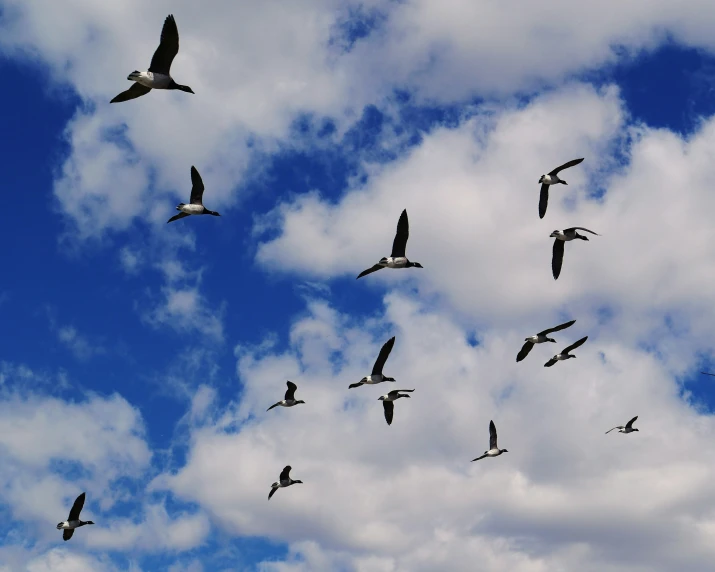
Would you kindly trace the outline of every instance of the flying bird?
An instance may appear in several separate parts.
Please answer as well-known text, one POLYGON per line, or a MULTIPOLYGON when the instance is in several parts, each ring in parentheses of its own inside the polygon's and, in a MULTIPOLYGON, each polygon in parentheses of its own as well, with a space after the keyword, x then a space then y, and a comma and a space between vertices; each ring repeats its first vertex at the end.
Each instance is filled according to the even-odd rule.
POLYGON ((613 428, 606 432, 607 434, 616 429, 619 429, 619 432, 627 434, 636 431, 640 430, 632 427, 633 423, 637 420, 638 416, 633 417, 625 426, 618 426, 613 428))
POLYGON ((562 267, 564 251, 564 242, 573 240, 578 238, 586 241, 590 240, 586 236, 582 235, 577 232, 578 230, 582 230, 598 236, 598 233, 582 227, 572 227, 562 231, 556 230, 551 233, 550 237, 555 238, 552 253, 552 271, 554 279, 558 279, 562 267))
POLYGON ((362 378, 359 382, 349 385, 349 388, 355 388, 365 384, 375 384, 387 381, 393 382, 397 381, 391 377, 384 376, 382 372, 384 366, 394 345, 395 339, 393 335, 382 347, 374 364, 371 375, 362 378))
POLYGON ((287 381, 287 386, 288 388, 285 394, 285 398, 269 407, 267 410, 268 411, 278 406, 286 407, 290 407, 294 406, 298 404, 304 404, 305 402, 301 400, 295 400, 295 392, 297 389, 297 385, 290 381, 287 381))
POLYGON ((548 342, 556 342, 553 338, 549 338, 548 334, 565 329, 574 324, 576 320, 572 320, 555 327, 547 329, 525 339, 525 342, 518 354, 516 358, 517 362, 522 361, 529 353, 535 344, 538 344, 548 342))
POLYGON ((85 525, 94 525, 95 523, 91 521, 82 521, 79 517, 85 501, 85 494, 83 491, 76 499, 69 513, 68 521, 58 523, 56 528, 59 530, 63 530, 63 537, 64 541, 69 540, 73 535, 75 529, 85 525))
POLYGON ((181 212, 170 218, 167 223, 192 215, 206 215, 221 216, 218 212, 212 211, 204 207, 202 202, 204 190, 204 185, 201 177, 196 168, 192 165, 191 172, 192 188, 190 198, 190 204, 181 203, 175 208, 181 212))
POLYGON ((701 372, 701 374, 703 374, 715 377, 715 374, 706 372, 701 372))
POLYGON ((405 208, 401 214, 398 222, 396 234, 393 243, 392 252, 390 257, 384 257, 376 264, 370 268, 365 270, 358 275, 357 279, 386 267, 399 269, 412 267, 423 268, 421 264, 417 262, 411 262, 406 257, 406 246, 409 235, 409 225, 407 213, 405 208))
POLYGON ((394 401, 400 398, 410 398, 411 396, 399 392, 413 392, 415 389, 404 389, 402 390, 393 390, 384 395, 381 396, 377 399, 383 401, 383 405, 385 418, 388 425, 391 425, 393 419, 394 407, 394 401))
POLYGON ((279 481, 272 484, 268 499, 269 500, 279 488, 284 488, 298 483, 302 484, 303 482, 300 480, 294 480, 290 478, 291 466, 286 466, 280 474, 279 481))
POLYGON ((126 79, 136 82, 130 88, 113 98, 110 103, 122 102, 140 97, 148 93, 153 89, 178 90, 194 94, 193 90, 188 86, 177 84, 170 75, 170 67, 179 49, 179 36, 177 26, 173 15, 169 15, 165 20, 161 35, 160 44, 153 56, 147 72, 133 71, 126 79))
POLYGON ((567 182, 559 177, 558 172, 576 165, 582 162, 585 158, 578 158, 570 161, 558 167, 547 174, 540 177, 539 182, 541 185, 539 207, 539 217, 543 218, 547 210, 548 200, 549 186, 555 184, 561 183, 567 185, 567 182))
POLYGON ((490 420, 489 428, 490 438, 490 449, 483 454, 479 457, 472 460, 472 462, 480 460, 487 457, 495 457, 501 455, 502 453, 509 452, 505 449, 499 449, 497 442, 497 432, 493 420, 490 420))
POLYGON ((557 354, 551 358, 548 362, 544 364, 544 367, 550 367, 554 365, 558 361, 566 360, 572 358, 576 358, 577 356, 570 354, 571 351, 581 346, 589 338, 586 336, 564 349, 561 353, 557 354))

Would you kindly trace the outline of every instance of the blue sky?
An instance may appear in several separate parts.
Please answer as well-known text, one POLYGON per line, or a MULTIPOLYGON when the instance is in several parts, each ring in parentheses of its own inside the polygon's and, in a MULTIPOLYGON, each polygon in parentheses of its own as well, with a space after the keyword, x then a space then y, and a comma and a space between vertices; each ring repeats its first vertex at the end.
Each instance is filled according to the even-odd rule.
MULTIPOLYGON (((340 41, 276 40, 282 30, 251 49, 241 42, 232 48, 261 62, 260 81, 200 81, 201 54, 221 53, 228 35, 194 48, 213 20, 202 16, 192 32, 192 10, 179 1, 154 9, 135 32, 80 3, 72 8, 73 26, 112 38, 106 43, 88 35, 89 56, 67 40, 42 39, 41 1, 26 9, 0 1, 0 28, 14 31, 0 46, 4 82, 1 123, 6 208, 0 235, 7 257, 0 289, 0 397, 7 421, 23 427, 0 442, 2 514, 12 521, 0 538, 0 571, 9 570, 403 570, 469 569, 475 554, 489 554, 482 570, 640 570, 639 557, 664 534, 655 528, 612 550, 602 522, 615 515, 634 525, 661 516, 647 501, 670 487, 694 489, 693 498, 668 497, 680 517, 696 519, 705 545, 715 532, 715 515, 692 508, 713 499, 715 492, 701 477, 714 472, 709 452, 695 467, 687 451, 699 451, 713 431, 714 386, 696 372, 712 364, 709 228, 684 238, 683 231, 709 220, 707 139, 715 124, 715 48, 674 24, 672 34, 645 40, 626 29, 622 46, 604 35, 599 46, 614 47, 611 57, 585 41, 561 67, 487 73, 489 55, 466 43, 417 47, 396 43, 420 15, 380 2, 331 7, 328 26, 306 8, 306 22, 340 41), (603 483, 643 476, 644 505, 625 484, 619 493, 633 502, 576 523, 560 504, 617 503, 588 493, 578 425, 552 452, 522 457, 519 449, 547 447, 554 428, 537 414, 560 421, 549 392, 568 400, 559 410, 611 425, 624 423, 636 408, 649 429, 603 452, 603 483), (159 93, 110 108, 106 95, 125 88, 128 57, 106 58, 120 45, 148 60, 165 13, 174 10, 182 37, 177 63, 197 95, 159 93), (387 433, 372 392, 344 395, 391 334, 399 337, 391 366, 418 398, 396 404, 396 422, 387 433), (473 506, 474 521, 419 487, 484 489, 521 479, 545 500, 539 506, 508 501, 473 506), (524 336, 570 315, 579 318, 573 332, 561 332, 556 350, 588 333, 582 357, 541 372, 549 353, 538 347, 518 371, 512 362, 524 336), (354 279, 387 251, 401 207, 413 213, 408 254, 426 269, 354 279), (554 191, 545 222, 536 218, 537 172, 521 178, 521 160, 545 172, 572 155, 588 157, 568 187, 554 191), (567 245, 564 277, 554 284, 548 267, 551 225, 571 222, 604 231, 585 245, 567 245), (206 205, 223 214, 164 224, 174 206, 189 193, 191 164, 204 175, 206 205), (467 464, 484 446, 490 417, 510 439, 534 432, 486 469, 467 464), (54 527, 82 489, 88 492, 86 512, 97 523, 64 544, 54 527), (505 201, 527 212, 536 231, 520 229, 512 242, 493 236, 504 225, 505 201), (409 497, 385 497, 371 508, 385 481, 403 482, 417 471, 427 476, 409 497), (304 410, 263 411, 283 395, 286 379, 294 379, 307 403, 304 410), (309 491, 283 490, 266 506, 264 497, 286 463, 309 491), (377 519, 390 499, 411 503, 428 498, 413 520, 377 519), (327 490, 349 472, 363 485, 365 497, 327 490), (551 141, 527 159, 512 144, 519 132, 537 148, 543 130, 551 141), (78 415, 82 437, 75 439, 70 420, 44 429, 42 421, 72 410, 78 415), (648 261, 675 241, 683 240, 650 275, 648 261), (418 397, 425 383, 444 386, 452 397, 418 397), (90 84, 81 69, 102 63, 101 87, 90 84), (573 534, 548 524, 548 514, 564 514, 573 534), (684 165, 692 169, 694 183, 673 187, 684 165), (484 83, 462 75, 471 57, 484 83), (492 402, 470 410, 453 396, 492 402), (660 159, 692 144, 671 166, 660 159), (173 121, 167 140, 152 128, 173 121), (439 400, 445 417, 424 417, 439 400), (663 242, 648 234, 648 226, 662 227, 663 242), (453 158, 465 171, 443 174, 453 158), (667 423, 682 425, 671 444, 667 423), (141 46, 129 46, 141 30, 148 34, 141 46), (636 235, 632 250, 617 242, 636 235), (540 426, 519 426, 531 414, 540 426), (670 470, 658 464, 670 454, 670 470)), ((682 544, 652 565, 695 570, 710 557, 705 548, 682 544)), ((442 24, 462 33, 457 0, 442 24)), ((244 17, 265 23, 262 8, 249 2, 244 17)), ((51 34, 77 36, 76 29, 58 27, 51 34)))

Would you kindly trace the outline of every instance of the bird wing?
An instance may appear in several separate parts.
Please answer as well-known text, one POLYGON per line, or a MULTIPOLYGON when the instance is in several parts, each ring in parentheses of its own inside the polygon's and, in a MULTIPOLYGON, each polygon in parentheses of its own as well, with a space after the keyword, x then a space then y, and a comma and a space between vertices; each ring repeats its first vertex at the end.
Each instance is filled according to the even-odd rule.
POLYGON ((394 345, 395 338, 394 336, 386 342, 382 347, 372 369, 372 375, 382 374, 383 368, 387 360, 394 345))
POLYGON ((550 172, 549 171, 549 175, 557 175, 560 171, 571 167, 576 165, 580 163, 585 159, 583 158, 578 158, 580 159, 575 159, 568 162, 556 168, 550 172))
POLYGON ((523 360, 529 353, 533 347, 534 345, 531 341, 527 341, 522 347, 518 354, 517 355, 516 361, 518 362, 523 360))
POLYGON ((561 271, 562 267, 564 252, 564 241, 555 238, 552 251, 552 272, 554 279, 558 279, 561 271))
POLYGON ((562 351, 562 354, 566 354, 575 349, 583 345, 588 338, 588 336, 585 336, 566 348, 562 351))
POLYGON ((271 498, 278 489, 280 487, 272 487, 270 492, 268 496, 268 500, 272 499, 271 498))
POLYGON ((482 459, 488 456, 485 454, 481 456, 472 460, 471 462, 477 461, 482 459))
POLYGON ((493 422, 491 419, 489 427, 490 439, 490 450, 498 448, 497 443, 497 433, 496 428, 493 422))
POLYGON ((358 275, 357 279, 374 272, 383 268, 384 267, 379 264, 375 264, 374 266, 363 271, 358 275))
POLYGON ((289 475, 291 470, 291 466, 286 466, 280 474, 279 479, 279 481, 289 480, 290 479, 289 475))
POLYGON ((267 409, 266 411, 269 411, 274 408, 280 405, 280 402, 278 402, 276 403, 267 409))
POLYGON ((385 418, 388 425, 391 425, 393 419, 394 407, 394 401, 389 401, 383 400, 383 405, 385 418))
POLYGON ((538 333, 537 335, 544 335, 565 329, 571 326, 575 323, 576 320, 571 320, 571 321, 564 323, 552 328, 550 328, 538 333))
POLYGON ((204 191, 204 185, 201 177, 196 168, 193 165, 191 168, 191 175, 192 187, 190 199, 190 204, 202 205, 202 198, 204 191))
POLYGON ((144 95, 148 93, 152 88, 143 85, 135 82, 130 88, 114 97, 110 102, 111 103, 123 102, 129 100, 137 98, 144 95))
POLYGON ((167 222, 167 224, 174 221, 185 217, 190 216, 190 214, 184 212, 180 212, 180 213, 170 218, 167 222))
POLYGON ((582 227, 573 227, 566 229, 562 232, 566 233, 570 231, 582 230, 598 236, 600 236, 599 234, 586 228, 582 227))
POLYGON ((85 501, 85 494, 84 492, 78 496, 75 501, 70 511, 68 519, 69 521, 78 520, 85 501))
POLYGON ((606 432, 605 434, 607 434, 616 429, 622 429, 623 427, 621 426, 617 426, 613 428, 606 432))
POLYGON ((64 529, 63 534, 63 540, 65 541, 69 540, 72 536, 74 532, 74 529, 64 529))
POLYGON ((287 381, 287 386, 288 388, 285 394, 285 400, 294 400, 295 392, 297 389, 297 385, 290 381, 287 381))
POLYGON ((407 213, 405 208, 402 212, 398 221, 396 233, 393 243, 391 255, 393 257, 406 257, 406 246, 409 235, 409 225, 407 213))
POLYGON ((633 423, 637 420, 638 416, 636 416, 630 420, 626 425, 625 427, 628 428, 632 428, 633 423))
POLYGON ((546 184, 542 184, 540 192, 539 209, 539 217, 543 218, 545 214, 547 209, 548 201, 549 185, 546 184))
POLYGON ((364 384, 362 382, 358 382, 349 385, 349 388, 354 388, 359 387, 364 384))
POLYGON ((554 358, 551 358, 549 361, 544 364, 544 367, 550 367, 554 365, 558 360, 554 358))
POLYGON ((153 55, 149 69, 150 72, 162 74, 170 75, 170 68, 174 58, 177 54, 179 50, 179 38, 178 29, 173 15, 169 15, 165 20, 161 35, 160 44, 153 55))

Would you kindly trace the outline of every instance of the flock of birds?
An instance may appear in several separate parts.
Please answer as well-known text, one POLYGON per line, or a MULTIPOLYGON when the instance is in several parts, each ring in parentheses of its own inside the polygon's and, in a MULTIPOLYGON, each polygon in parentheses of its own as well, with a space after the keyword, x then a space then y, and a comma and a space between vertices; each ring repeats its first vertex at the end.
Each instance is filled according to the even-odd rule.
MULTIPOLYGON (((147 72, 133 71, 127 79, 134 82, 129 89, 116 96, 110 103, 124 102, 148 94, 152 89, 179 90, 194 94, 193 90, 188 86, 177 84, 170 74, 171 65, 179 49, 179 38, 177 26, 173 15, 169 15, 164 22, 159 47, 156 49, 147 72)), ((381 258, 378 262, 358 275, 358 279, 384 268, 399 269, 424 267, 419 263, 410 261, 406 256, 406 248, 409 235, 409 225, 407 213, 404 209, 399 218, 390 256, 381 258)), ((220 216, 218 212, 207 209, 203 204, 204 185, 198 170, 192 165, 191 170, 192 187, 189 204, 181 203, 175 208, 180 212, 169 219, 169 223, 193 215, 207 215, 220 216)), ((550 236, 555 239, 552 250, 552 272, 554 279, 558 279, 562 269, 565 243, 577 239, 588 241, 587 237, 577 232, 581 230, 594 235, 599 234, 581 226, 553 231, 550 236)), ((558 175, 563 171, 581 163, 585 159, 579 158, 567 162, 540 177, 539 217, 543 218, 547 210, 550 186, 568 183, 558 175)), ((395 341, 393 336, 382 347, 370 373, 358 382, 349 385, 349 389, 397 380, 382 373, 395 341)), ((71 538, 76 528, 95 523, 79 519, 85 500, 85 492, 78 496, 70 510, 68 520, 58 524, 56 529, 62 529, 65 542, 71 538)), ((575 319, 527 337, 516 358, 517 363, 524 360, 536 344, 556 341, 548 335, 573 326, 575 319)), ((385 419, 388 425, 392 424, 394 413, 394 402, 402 398, 409 398, 414 389, 391 390, 377 399, 383 403, 385 419)), ((509 451, 498 448, 495 422, 489 421, 489 449, 472 461, 477 461, 487 457, 495 457, 509 451)), ((545 363, 544 367, 550 367, 558 362, 577 357, 570 353, 585 343, 589 336, 585 336, 562 350, 545 363)), ((292 407, 306 402, 294 398, 298 385, 288 380, 284 399, 273 404, 267 411, 277 407, 292 407)), ((303 482, 290 477, 291 466, 286 466, 281 472, 278 481, 272 484, 268 500, 278 489, 303 482)), ((638 431, 633 425, 637 416, 624 425, 611 428, 606 434, 616 429, 625 434, 638 431)), ((711 376, 715 374, 701 372, 711 376)))

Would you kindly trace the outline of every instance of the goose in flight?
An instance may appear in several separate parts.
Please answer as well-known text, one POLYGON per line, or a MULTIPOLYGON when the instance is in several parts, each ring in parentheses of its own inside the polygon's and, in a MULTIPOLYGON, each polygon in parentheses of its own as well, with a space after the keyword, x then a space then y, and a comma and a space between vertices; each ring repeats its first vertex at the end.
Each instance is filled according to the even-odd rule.
POLYGON ((492 419, 489 424, 490 442, 490 449, 486 451, 483 455, 472 460, 472 462, 480 460, 487 457, 495 457, 501 455, 502 453, 509 452, 505 449, 499 449, 497 442, 497 432, 492 419))
POLYGON ((349 385, 349 388, 355 388, 365 384, 375 384, 387 381, 393 382, 397 381, 391 377, 384 376, 382 372, 384 366, 394 345, 395 339, 393 335, 382 347, 374 364, 371 375, 362 378, 359 382, 349 385))
POLYGON ((212 211, 204 207, 202 202, 204 190, 204 185, 201 177, 196 168, 192 165, 191 172, 192 188, 190 198, 190 204, 180 203, 176 208, 180 213, 170 218, 167 223, 192 215, 206 215, 221 216, 218 212, 212 211))
POLYGON ((170 75, 170 67, 179 49, 179 38, 178 29, 173 15, 169 15, 165 20, 161 35, 160 43, 153 56, 148 71, 142 72, 134 70, 126 79, 135 82, 130 88, 113 98, 110 103, 122 102, 140 97, 148 93, 153 89, 178 90, 194 94, 191 87, 177 84, 170 75))
POLYGON ((570 241, 578 238, 586 241, 590 240, 585 236, 580 234, 576 231, 581 230, 597 235, 599 234, 583 227, 572 227, 562 231, 556 230, 551 233, 550 237, 555 238, 552 253, 552 271, 554 279, 558 279, 562 267, 564 252, 564 245, 565 241, 570 241))
POLYGON ((383 401, 383 405, 385 418, 388 425, 391 425, 393 419, 394 407, 394 401, 400 398, 410 398, 411 396, 400 392, 413 392, 415 389, 404 389, 402 390, 393 390, 384 395, 381 396, 377 399, 383 401))
POLYGON ((405 208, 401 214, 398 222, 396 234, 393 243, 392 251, 390 257, 384 257, 376 264, 370 268, 365 270, 358 275, 357 279, 386 267, 389 268, 408 268, 410 267, 423 268, 421 264, 417 262, 411 262, 406 257, 406 246, 409 235, 409 225, 407 213, 405 208))
POLYGON ((302 400, 295 400, 295 392, 297 389, 297 385, 290 381, 287 381, 287 386, 288 388, 285 394, 285 398, 269 407, 267 410, 268 411, 278 406, 287 407, 291 407, 296 405, 306 403, 302 400))
POLYGON ((535 344, 538 344, 548 342, 555 342, 554 338, 549 338, 548 334, 565 329, 573 325, 576 320, 572 320, 558 326, 547 329, 525 339, 525 342, 518 354, 516 358, 517 362, 522 361, 529 353, 535 344))
POLYGON ((576 356, 569 353, 573 350, 581 346, 588 338, 588 336, 585 336, 566 348, 560 353, 552 357, 548 362, 544 364, 544 367, 550 367, 554 365, 558 361, 566 360, 572 358, 576 358, 576 356))
POLYGON ((616 426, 605 433, 607 434, 618 428, 620 433, 629 433, 640 430, 632 427, 633 423, 637 420, 638 416, 633 417, 625 426, 616 426))
POLYGON ((540 177, 539 182, 541 185, 539 205, 539 217, 543 218, 546 212, 548 203, 549 186, 555 184, 559 184, 559 183, 567 185, 567 182, 559 177, 558 172, 576 165, 582 162, 585 158, 578 158, 570 161, 554 169, 547 174, 540 177))
POLYGON ((303 484, 302 480, 294 480, 290 478, 291 466, 286 466, 280 474, 278 482, 274 482, 271 486, 271 490, 269 494, 268 499, 269 500, 279 488, 284 488, 298 483, 303 484))
POLYGON ((68 521, 58 523, 56 528, 59 530, 63 530, 63 540, 66 541, 72 537, 75 529, 85 525, 94 525, 94 521, 82 521, 79 517, 85 501, 85 494, 83 491, 76 499, 69 513, 68 521))

